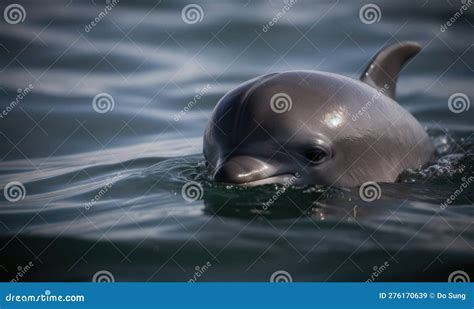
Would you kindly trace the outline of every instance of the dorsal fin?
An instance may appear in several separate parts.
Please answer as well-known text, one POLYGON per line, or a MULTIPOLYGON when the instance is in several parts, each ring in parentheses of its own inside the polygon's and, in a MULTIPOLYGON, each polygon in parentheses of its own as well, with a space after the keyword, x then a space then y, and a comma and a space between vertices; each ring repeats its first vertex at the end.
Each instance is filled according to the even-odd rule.
POLYGON ((398 75, 404 64, 421 50, 421 46, 414 42, 402 42, 384 48, 376 54, 360 78, 360 80, 378 90, 386 88, 385 94, 395 100, 396 86, 398 75))

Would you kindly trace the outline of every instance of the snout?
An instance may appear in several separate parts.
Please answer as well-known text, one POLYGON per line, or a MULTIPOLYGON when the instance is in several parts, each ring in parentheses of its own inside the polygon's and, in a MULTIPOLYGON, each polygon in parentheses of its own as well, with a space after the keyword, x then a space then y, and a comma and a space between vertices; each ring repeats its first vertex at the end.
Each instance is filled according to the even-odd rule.
POLYGON ((240 184, 247 183, 271 177, 275 173, 275 168, 259 159, 248 156, 235 156, 228 159, 218 167, 213 177, 215 181, 222 182, 240 184))
POLYGON ((236 156, 226 160, 225 162, 221 164, 214 174, 213 178, 215 181, 227 183, 239 184, 247 186, 255 186, 267 184, 273 184, 277 183, 282 184, 295 184, 299 183, 301 179, 299 173, 291 173, 282 165, 275 162, 270 163, 251 156, 236 156))

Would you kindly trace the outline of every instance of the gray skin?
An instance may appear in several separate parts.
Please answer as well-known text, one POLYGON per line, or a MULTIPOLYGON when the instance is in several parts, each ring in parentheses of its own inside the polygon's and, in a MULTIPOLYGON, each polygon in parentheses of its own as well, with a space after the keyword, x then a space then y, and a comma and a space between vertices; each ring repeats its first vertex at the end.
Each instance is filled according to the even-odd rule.
POLYGON ((377 54, 362 75, 360 81, 336 74, 314 71, 295 71, 270 74, 255 78, 240 85, 223 96, 211 116, 204 135, 204 154, 214 181, 252 186, 270 183, 317 184, 351 187, 359 186, 368 181, 383 182, 395 182, 401 172, 409 168, 417 168, 434 158, 434 147, 425 131, 415 118, 394 100, 397 77, 404 63, 420 50, 420 45, 410 42, 404 42, 384 49, 377 54))

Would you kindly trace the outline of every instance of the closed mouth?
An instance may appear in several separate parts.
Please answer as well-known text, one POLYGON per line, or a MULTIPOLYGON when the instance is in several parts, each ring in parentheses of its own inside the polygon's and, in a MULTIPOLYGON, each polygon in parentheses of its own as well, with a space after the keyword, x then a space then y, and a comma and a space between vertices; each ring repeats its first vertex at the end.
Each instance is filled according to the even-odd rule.
POLYGON ((257 186, 269 184, 281 184, 286 185, 286 184, 290 185, 295 184, 298 182, 299 178, 293 174, 287 173, 283 174, 280 174, 265 178, 252 181, 239 184, 239 185, 244 186, 252 187, 257 186))

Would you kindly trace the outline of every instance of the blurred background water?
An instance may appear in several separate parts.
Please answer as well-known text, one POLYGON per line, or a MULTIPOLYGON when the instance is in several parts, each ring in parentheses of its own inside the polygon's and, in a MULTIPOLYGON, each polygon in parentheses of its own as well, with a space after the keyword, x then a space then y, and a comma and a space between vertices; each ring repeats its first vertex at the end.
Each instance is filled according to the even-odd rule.
POLYGON ((3 13, 11 3, 23 7, 19 17, 3 15, 0 30, 0 106, 3 112, 0 121, 0 188, 0 270, 2 280, 91 281, 95 274, 106 274, 102 282, 114 277, 115 281, 213 281, 270 280, 273 274, 281 280, 306 281, 373 281, 447 280, 450 273, 460 270, 474 278, 473 183, 473 108, 467 108, 474 97, 473 10, 472 6, 442 32, 441 28, 467 1, 373 1, 380 10, 370 21, 358 16, 366 1, 129 1, 30 1, 1 2, 3 13), (358 189, 318 187, 288 188, 270 208, 263 206, 281 187, 270 185, 249 189, 216 184, 208 181, 202 154, 202 135, 210 113, 223 94, 244 81, 266 73, 300 69, 329 71, 357 78, 372 57, 382 46, 404 40, 418 41, 424 48, 400 75, 397 91, 398 101, 426 127, 441 158, 420 169, 405 172, 398 183, 381 184, 381 198, 370 203, 360 200, 358 189), (456 114, 447 107, 450 96, 461 93, 467 98, 456 114), (202 189, 195 201, 183 198, 182 187, 191 183, 202 189), (276 17, 275 25, 267 26, 276 17))

